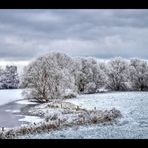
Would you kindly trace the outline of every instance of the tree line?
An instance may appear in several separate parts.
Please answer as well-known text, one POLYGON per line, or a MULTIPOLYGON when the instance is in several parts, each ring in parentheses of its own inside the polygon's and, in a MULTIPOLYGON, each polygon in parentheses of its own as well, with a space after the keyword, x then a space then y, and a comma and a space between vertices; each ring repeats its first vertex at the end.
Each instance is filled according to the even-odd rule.
POLYGON ((27 98, 32 98, 42 102, 43 101, 47 101, 50 99, 60 99, 73 97, 79 94, 97 93, 101 90, 105 89, 109 91, 143 91, 148 90, 148 64, 145 60, 137 58, 132 58, 128 60, 120 57, 116 57, 107 61, 99 61, 95 58, 91 57, 71 57, 65 54, 61 53, 50 53, 45 55, 38 58, 25 67, 24 72, 22 78, 22 87, 26 88, 24 93, 27 98))
POLYGON ((19 77, 17 71, 17 66, 6 66, 3 70, 0 66, 0 89, 15 89, 19 87, 19 77))

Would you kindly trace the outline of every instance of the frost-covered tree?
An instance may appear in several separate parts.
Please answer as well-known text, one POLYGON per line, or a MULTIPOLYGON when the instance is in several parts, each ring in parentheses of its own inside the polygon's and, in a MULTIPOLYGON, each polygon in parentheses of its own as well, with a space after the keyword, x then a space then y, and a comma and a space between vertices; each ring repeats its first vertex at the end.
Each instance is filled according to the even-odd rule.
POLYGON ((133 90, 140 90, 142 91, 148 89, 148 63, 146 61, 136 58, 134 58, 130 60, 130 79, 132 86, 133 90))
POLYGON ((82 58, 76 59, 77 65, 78 65, 77 72, 77 76, 75 77, 76 81, 76 85, 78 89, 79 92, 84 93, 94 93, 98 91, 96 90, 104 85, 104 78, 105 80, 104 76, 105 76, 104 72, 103 72, 98 64, 96 59, 94 58, 88 57, 90 58, 82 58))
POLYGON ((76 79, 77 83, 78 81, 77 85, 79 92, 84 93, 90 93, 95 92, 96 88, 96 86, 93 80, 93 64, 96 64, 96 61, 94 59, 86 58, 80 58, 78 62, 78 63, 80 66, 79 70, 79 74, 76 79))
POLYGON ((47 101, 50 99, 57 99, 64 98, 67 90, 71 89, 74 93, 75 91, 75 82, 74 77, 70 74, 71 72, 72 71, 70 66, 71 66, 72 61, 70 57, 64 54, 60 53, 51 53, 44 56, 40 57, 31 63, 26 68, 24 72, 23 79, 23 86, 30 89, 27 89, 26 93, 28 98, 32 98, 36 99, 40 101, 47 101))
POLYGON ((17 66, 5 66, 7 67, 3 70, 2 68, 0 71, 0 88, 5 89, 13 89, 18 88, 19 83, 19 79, 17 71, 17 66))
POLYGON ((4 70, 0 67, 0 89, 3 89, 4 78, 5 78, 4 74, 4 70))
POLYGON ((106 86, 107 79, 106 70, 105 64, 102 62, 98 62, 97 65, 96 64, 93 71, 94 75, 94 81, 97 87, 97 91, 98 90, 101 88, 102 89, 103 87, 103 90, 106 86))
POLYGON ((126 90, 127 88, 126 83, 127 85, 128 79, 128 75, 129 71, 128 69, 129 65, 128 67, 128 62, 122 58, 120 57, 116 57, 118 58, 115 58, 111 60, 107 63, 107 74, 108 78, 107 82, 107 86, 109 89, 117 91, 122 90, 126 90))
POLYGON ((83 74, 81 70, 82 68, 82 67, 81 63, 80 58, 72 58, 73 62, 70 67, 72 68, 70 69, 72 69, 70 74, 74 77, 75 84, 75 88, 78 94, 80 91, 79 92, 80 87, 79 89, 80 85, 79 85, 82 78, 82 74, 83 74))
MULTIPOLYGON (((40 101, 47 101, 50 99, 54 99, 67 98, 71 96, 75 96, 76 92, 79 93, 94 93, 98 92, 104 88, 116 91, 125 90, 144 90, 148 89, 148 63, 143 60, 137 59, 126 60, 120 57, 115 58, 110 60, 106 62, 101 62, 96 59, 91 57, 83 58, 82 57, 76 58, 71 58, 65 54, 59 53, 49 53, 48 55, 42 56, 38 58, 34 61, 29 64, 24 70, 23 78, 22 82, 22 86, 26 88, 26 97, 36 99, 40 101)), ((6 76, 6 72, 0 69, 0 75, 4 77, 0 77, 0 86, 2 86, 2 81, 6 76)))

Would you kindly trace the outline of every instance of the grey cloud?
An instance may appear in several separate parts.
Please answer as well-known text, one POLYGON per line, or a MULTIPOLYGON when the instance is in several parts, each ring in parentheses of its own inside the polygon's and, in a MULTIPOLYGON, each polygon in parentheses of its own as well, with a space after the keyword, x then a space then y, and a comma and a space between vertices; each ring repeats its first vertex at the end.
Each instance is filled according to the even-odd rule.
POLYGON ((148 39, 148 10, 107 10, 109 9, 101 10, 60 10, 62 9, 56 10, 11 10, 8 9, 4 10, 0 10, 0 59, 15 60, 28 60, 32 58, 51 51, 59 51, 67 53, 73 56, 95 56, 101 58, 108 58, 116 56, 131 57, 138 56, 144 58, 148 58, 147 50, 148 44, 147 37, 148 39))

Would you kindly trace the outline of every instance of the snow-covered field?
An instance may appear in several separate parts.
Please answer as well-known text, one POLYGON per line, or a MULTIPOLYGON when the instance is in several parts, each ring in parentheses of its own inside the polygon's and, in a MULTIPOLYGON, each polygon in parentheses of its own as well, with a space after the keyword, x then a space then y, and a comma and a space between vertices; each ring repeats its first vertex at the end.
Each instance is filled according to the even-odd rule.
POLYGON ((27 100, 22 100, 15 102, 18 104, 26 104, 24 105, 33 104, 38 104, 35 102, 31 102, 27 100))
POLYGON ((75 99, 70 99, 65 101, 73 103, 79 105, 84 108, 91 109, 95 107, 98 109, 110 109, 114 107, 120 110, 123 115, 123 116, 116 125, 94 125, 80 126, 62 129, 63 130, 54 131, 47 133, 38 134, 34 135, 29 135, 25 138, 35 138, 50 139, 61 138, 59 139, 67 138, 65 139, 72 138, 104 138, 111 138, 109 139, 116 138, 137 138, 135 139, 144 138, 148 138, 148 92, 114 92, 110 93, 95 94, 87 95, 82 95, 75 99))
POLYGON ((6 89, 8 90, 0 90, 0 105, 1 105, 14 101, 18 100, 23 99, 23 98, 22 94, 21 94, 23 90, 21 89, 10 89, 12 90, 8 89, 10 90, 6 89))
MULTIPOLYGON (((85 95, 81 95, 76 98, 64 100, 67 102, 73 103, 76 105, 78 105, 83 108, 89 109, 93 109, 95 108, 99 110, 103 110, 110 109, 114 107, 120 110, 123 116, 116 125, 90 125, 76 126, 63 129, 56 131, 52 131, 48 133, 37 134, 33 135, 29 135, 23 138, 35 138, 50 139, 61 138, 59 139, 67 138, 65 139, 72 138, 107 138, 148 138, 148 92, 112 92, 110 93, 105 93, 85 95)), ((27 105, 30 103, 26 100, 19 100, 23 98, 21 94, 22 90, 20 89, 16 90, 0 90, 0 105, 6 104, 6 103, 17 100, 16 105, 27 105)), ((42 119, 39 118, 34 116, 20 116, 19 121, 34 122, 40 122, 42 119)), ((16 108, 12 110, 10 109, 9 109, 4 110, 8 113, 10 112, 15 113, 19 113, 19 111, 21 111, 16 108)))

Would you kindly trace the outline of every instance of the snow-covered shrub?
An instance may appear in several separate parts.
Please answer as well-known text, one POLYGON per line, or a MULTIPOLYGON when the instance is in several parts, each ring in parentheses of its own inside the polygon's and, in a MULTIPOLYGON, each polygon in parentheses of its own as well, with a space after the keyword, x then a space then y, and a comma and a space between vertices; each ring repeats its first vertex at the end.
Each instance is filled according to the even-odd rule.
POLYGON ((50 115, 45 117, 45 121, 48 122, 50 120, 57 120, 58 118, 58 114, 52 114, 54 115, 50 115))
POLYGON ((70 89, 66 89, 65 92, 64 96, 65 100, 67 98, 73 98, 77 96, 77 93, 70 89))
POLYGON ((23 86, 30 89, 31 90, 26 92, 28 92, 27 97, 36 99, 37 100, 42 102, 43 101, 47 101, 50 99, 60 99, 65 97, 65 90, 68 89, 75 91, 75 81, 73 75, 69 74, 71 73, 71 69, 72 59, 68 56, 64 54, 60 53, 49 53, 48 55, 42 56, 38 58, 27 66, 25 70, 23 76, 23 86))
POLYGON ((55 102, 52 102, 48 103, 48 107, 53 108, 60 108, 67 109, 76 110, 79 106, 73 104, 69 102, 53 101, 55 102))
MULTIPOLYGON (((76 110, 74 111, 70 109, 69 110, 65 109, 64 109, 58 115, 56 112, 52 113, 50 112, 44 117, 45 121, 43 121, 37 124, 30 124, 26 126, 13 128, 8 129, 1 131, 0 132, 0 139, 10 139, 17 138, 20 136, 31 134, 39 133, 44 132, 50 131, 56 129, 62 128, 64 127, 78 125, 89 124, 104 123, 102 124, 108 123, 112 123, 116 118, 121 117, 121 114, 119 110, 117 110, 114 108, 110 110, 103 111, 97 110, 91 110, 81 109, 81 107, 78 111, 76 110), (66 115, 65 113, 66 110, 66 115)), ((43 107, 43 104, 39 105, 39 106, 43 107)), ((60 109, 54 109, 58 111, 60 109)), ((64 102, 67 103, 69 102, 64 102)))
POLYGON ((118 117, 122 117, 122 115, 120 111, 115 109, 115 108, 110 109, 112 110, 106 111, 108 110, 104 111, 103 117, 105 122, 106 121, 111 121, 116 118, 118 117))

